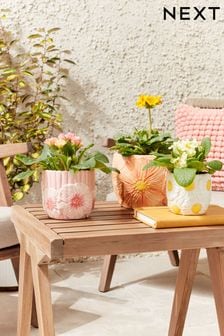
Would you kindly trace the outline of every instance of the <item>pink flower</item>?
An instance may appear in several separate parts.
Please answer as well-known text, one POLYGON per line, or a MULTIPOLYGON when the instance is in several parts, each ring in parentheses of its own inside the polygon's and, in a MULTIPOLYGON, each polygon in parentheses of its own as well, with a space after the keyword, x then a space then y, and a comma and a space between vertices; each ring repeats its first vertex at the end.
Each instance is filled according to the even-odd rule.
POLYGON ((73 144, 78 146, 81 147, 82 145, 80 137, 76 136, 75 136, 71 139, 71 143, 73 143, 73 144))
POLYGON ((74 133, 70 132, 69 132, 65 134, 65 138, 68 140, 72 140, 75 136, 76 137, 74 133))
POLYGON ((47 198, 45 205, 48 210, 53 210, 55 206, 55 200, 54 199, 49 197, 50 198, 47 198))
POLYGON ((48 146, 52 146, 55 145, 55 144, 58 139, 56 137, 53 137, 46 139, 44 143, 48 145, 48 146))
POLYGON ((76 219, 88 217, 92 209, 93 205, 93 199, 92 194, 89 188, 86 184, 82 183, 77 183, 73 184, 69 184, 65 185, 58 191, 57 200, 57 206, 64 219, 76 219))
POLYGON ((60 133, 58 136, 58 139, 63 140, 67 140, 64 133, 60 133))
POLYGON ((84 204, 84 199, 83 195, 79 194, 74 194, 70 201, 70 206, 73 208, 77 208, 77 209, 83 206, 84 204))
POLYGON ((66 140, 61 139, 57 139, 55 142, 55 146, 59 148, 61 148, 67 143, 66 140))
POLYGON ((69 141, 73 144, 79 146, 81 146, 81 141, 80 137, 75 135, 74 133, 70 132, 66 133, 63 133, 59 134, 58 138, 61 140, 69 141))
POLYGON ((43 190, 42 195, 43 208, 51 218, 61 218, 60 215, 60 213, 57 207, 57 192, 55 189, 51 188, 47 188, 43 190))

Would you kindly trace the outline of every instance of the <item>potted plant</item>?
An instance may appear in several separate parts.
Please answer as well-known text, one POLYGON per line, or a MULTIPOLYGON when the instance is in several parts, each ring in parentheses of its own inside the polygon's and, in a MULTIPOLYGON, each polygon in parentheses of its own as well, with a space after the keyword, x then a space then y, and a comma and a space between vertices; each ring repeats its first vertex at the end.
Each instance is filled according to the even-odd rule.
POLYGON ((201 215, 205 213, 210 203, 211 189, 211 175, 222 169, 222 162, 218 160, 207 161, 207 159, 211 146, 211 142, 210 138, 206 137, 200 143, 195 140, 180 140, 176 141, 171 145, 169 154, 165 153, 154 153, 155 159, 146 165, 145 169, 152 167, 166 167, 169 172, 166 185, 168 206, 173 213, 185 215, 201 215))
POLYGON ((166 178, 166 169, 155 167, 151 167, 145 171, 143 168, 149 160, 153 160, 152 152, 162 152, 169 153, 168 149, 172 143, 172 140, 169 133, 160 131, 152 128, 152 124, 151 109, 163 102, 160 96, 156 96, 140 95, 136 103, 139 108, 146 108, 148 112, 149 122, 147 129, 137 129, 129 135, 125 135, 120 137, 115 140, 115 144, 111 149, 115 151, 113 158, 113 167, 117 168, 120 173, 113 172, 112 175, 113 187, 119 203, 125 207, 132 208, 144 206, 149 206, 166 205, 166 194, 165 190, 166 178))
MULTIPOLYGON (((58 134, 58 137, 52 137, 45 140, 45 144, 42 152, 39 157, 34 159, 21 155, 17 159, 30 168, 26 172, 27 176, 31 174, 35 171, 38 172, 43 171, 41 184, 42 188, 42 196, 43 206, 50 218, 58 219, 77 219, 84 218, 89 216, 94 206, 95 196, 95 169, 99 169, 105 173, 109 173, 113 170, 108 165, 108 160, 105 155, 98 151, 91 152, 90 150, 94 145, 83 146, 80 138, 71 132, 58 134)), ((17 180, 20 180, 21 174, 16 176, 17 180)))
MULTIPOLYGON (((69 51, 58 48, 55 42, 54 36, 60 28, 56 27, 48 29, 42 28, 36 29, 26 40, 29 52, 23 48, 13 32, 5 28, 1 21, 0 30, 0 52, 1 56, 0 61, 0 144, 23 142, 28 142, 32 144, 32 149, 31 153, 35 158, 42 149, 44 140, 52 135, 53 131, 61 129, 62 120, 61 109, 64 97, 64 85, 69 73, 69 68, 65 64, 74 64, 74 62, 68 58, 69 51)), ((34 182, 38 182, 38 174, 32 174, 28 177, 25 173, 28 168, 15 158, 7 157, 3 160, 14 201, 21 200, 26 193, 28 193, 34 182), (15 179, 15 176, 24 171, 25 178, 20 180, 15 179)), ((8 15, 6 10, 0 8, 0 21, 8 15)))

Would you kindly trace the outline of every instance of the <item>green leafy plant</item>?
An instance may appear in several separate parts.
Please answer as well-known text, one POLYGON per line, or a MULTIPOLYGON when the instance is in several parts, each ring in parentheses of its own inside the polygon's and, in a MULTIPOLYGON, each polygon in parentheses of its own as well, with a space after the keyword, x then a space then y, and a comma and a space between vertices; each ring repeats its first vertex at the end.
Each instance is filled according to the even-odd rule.
POLYGON ((207 157, 210 151, 211 147, 211 142, 210 138, 206 137, 199 143, 195 140, 180 140, 176 141, 171 145, 170 149, 170 153, 154 153, 155 159, 145 166, 144 169, 146 169, 152 166, 161 167, 167 167, 168 170, 173 173, 174 177, 176 181, 180 186, 185 187, 189 186, 193 181, 196 175, 197 174, 206 173, 213 174, 217 171, 221 170, 223 165, 221 161, 217 160, 207 161, 207 157))
POLYGON ((111 149, 117 151, 124 156, 137 155, 145 155, 149 154, 153 152, 161 152, 166 153, 170 152, 168 148, 172 145, 172 140, 168 132, 161 133, 157 130, 152 130, 150 135, 147 130, 136 130, 130 135, 124 136, 119 137, 116 141, 115 145, 111 149))
POLYGON ((15 181, 19 182, 25 178, 28 178, 37 172, 39 173, 42 170, 46 170, 69 171, 75 172, 83 170, 89 170, 98 169, 105 173, 110 173, 113 169, 108 166, 109 161, 107 157, 102 153, 98 151, 91 152, 90 150, 93 146, 93 144, 84 147, 79 137, 70 132, 67 133, 62 133, 57 137, 53 137, 45 140, 45 144, 43 148, 42 152, 39 157, 35 158, 31 158, 23 155, 18 155, 18 160, 25 165, 31 167, 25 172, 20 173, 14 177, 15 181))
POLYGON ((150 154, 153 152, 159 152, 168 153, 171 145, 173 141, 171 138, 170 133, 166 132, 161 132, 158 130, 152 128, 152 124, 151 109, 163 102, 160 96, 154 96, 140 95, 136 103, 139 108, 143 107, 147 109, 148 113, 149 124, 148 129, 135 129, 131 134, 127 135, 123 135, 119 137, 115 140, 115 145, 111 149, 119 152, 122 156, 141 155, 145 155, 150 154))
MULTIPOLYGON (((1 10, 0 15, 1 19, 0 24, 0 143, 30 142, 32 145, 32 156, 35 158, 42 149, 44 140, 52 134, 55 129, 61 130, 62 116, 60 112, 62 104, 61 99, 66 99, 63 95, 63 85, 68 75, 69 71, 65 64, 74 64, 74 62, 67 58, 70 51, 57 49, 54 39, 54 34, 60 29, 56 27, 51 29, 39 28, 33 34, 29 35, 26 43, 29 47, 29 51, 22 49, 18 39, 14 38, 13 33, 4 27, 3 22, 7 14, 7 10, 1 10)), ((22 180, 17 181, 14 177, 20 173, 26 172, 27 168, 23 163, 16 158, 13 159, 8 157, 4 161, 7 175, 11 188, 14 200, 18 200, 22 198, 24 193, 28 192, 33 183, 38 180, 38 174, 33 174, 22 180)))

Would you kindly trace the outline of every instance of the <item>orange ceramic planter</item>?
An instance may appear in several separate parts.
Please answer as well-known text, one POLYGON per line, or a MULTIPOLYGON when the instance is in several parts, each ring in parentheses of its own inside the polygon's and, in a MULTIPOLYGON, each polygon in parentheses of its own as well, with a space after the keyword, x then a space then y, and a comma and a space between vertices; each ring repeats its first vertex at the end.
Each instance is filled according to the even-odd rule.
POLYGON ((127 157, 125 157, 118 153, 115 153, 113 157, 113 167, 117 168, 121 173, 112 172, 112 179, 114 191, 117 197, 118 202, 123 206, 127 208, 133 208, 145 206, 153 206, 166 205, 166 180, 167 172, 166 168, 152 167, 144 171, 143 168, 149 161, 153 159, 153 155, 134 155, 127 157))

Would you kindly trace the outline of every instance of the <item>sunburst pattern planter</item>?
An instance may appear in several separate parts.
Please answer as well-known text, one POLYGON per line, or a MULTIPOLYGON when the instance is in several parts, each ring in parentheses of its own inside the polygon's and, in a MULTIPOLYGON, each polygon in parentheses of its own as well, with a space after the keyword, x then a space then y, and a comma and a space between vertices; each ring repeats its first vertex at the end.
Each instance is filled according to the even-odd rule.
POLYGON ((183 187, 178 184, 177 183, 173 175, 174 174, 169 173, 167 180, 167 196, 168 206, 171 211, 176 214, 185 215, 201 215, 205 214, 207 210, 210 203, 211 195, 211 176, 208 174, 197 174, 193 182, 187 187, 183 187))
POLYGON ((162 168, 153 167, 143 171, 143 167, 154 157, 150 155, 134 155, 125 157, 118 153, 114 153, 113 160, 113 167, 118 169, 120 173, 112 172, 112 179, 114 191, 117 197, 118 202, 123 206, 128 208, 132 208, 144 206, 157 206, 166 204, 166 180, 167 170, 162 168))
POLYGON ((42 174, 42 197, 43 207, 49 217, 57 219, 79 219, 88 217, 93 209, 95 200, 95 171, 82 171, 74 173, 67 171, 57 171, 45 170, 42 174))

